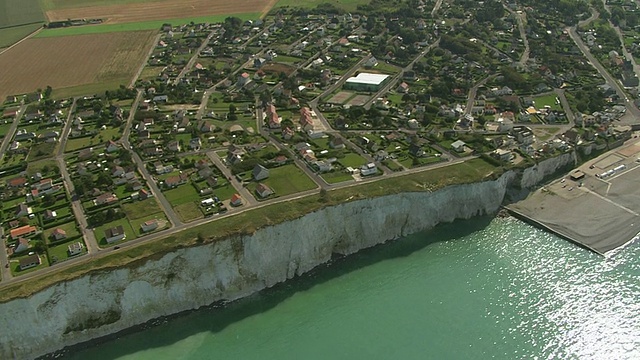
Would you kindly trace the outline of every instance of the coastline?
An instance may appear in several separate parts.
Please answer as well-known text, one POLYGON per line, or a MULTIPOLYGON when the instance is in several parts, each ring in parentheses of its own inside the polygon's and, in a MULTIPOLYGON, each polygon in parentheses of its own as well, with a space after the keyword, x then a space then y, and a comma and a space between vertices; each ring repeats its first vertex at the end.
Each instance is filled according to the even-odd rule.
POLYGON ((531 184, 547 179, 575 161, 575 154, 569 153, 558 157, 545 160, 519 174, 509 171, 492 180, 446 186, 435 191, 402 193, 350 201, 322 208, 297 218, 215 241, 176 249, 165 254, 153 254, 122 267, 98 270, 54 285, 28 297, 0 303, 0 320, 13 325, 6 335, 0 335, 0 355, 4 358, 34 358, 56 353, 62 348, 90 346, 91 341, 107 341, 126 331, 136 331, 163 319, 197 309, 243 298, 297 277, 332 261, 337 256, 346 256, 421 231, 428 230, 439 224, 499 212, 509 188, 524 189, 531 184), (9 321, 8 315, 24 318, 24 324, 9 321), (38 338, 40 353, 34 353, 30 345, 38 338))
POLYGON ((224 301, 231 301, 248 296, 305 273, 334 259, 336 255, 345 256, 417 232, 430 229, 438 224, 475 217, 482 214, 494 214, 500 207, 508 186, 516 177, 515 172, 507 172, 497 179, 483 182, 449 186, 433 192, 407 193, 353 201, 330 207, 308 214, 300 218, 258 230, 250 235, 240 235, 220 241, 182 249, 138 262, 133 266, 95 272, 51 286, 27 298, 20 298, 0 304, 0 320, 10 325, 0 337, 0 358, 33 358, 53 353, 62 348, 105 337, 156 319, 224 301), (21 322, 9 321, 17 316, 21 318, 21 322), (34 340, 38 342, 38 348, 33 347, 34 340))

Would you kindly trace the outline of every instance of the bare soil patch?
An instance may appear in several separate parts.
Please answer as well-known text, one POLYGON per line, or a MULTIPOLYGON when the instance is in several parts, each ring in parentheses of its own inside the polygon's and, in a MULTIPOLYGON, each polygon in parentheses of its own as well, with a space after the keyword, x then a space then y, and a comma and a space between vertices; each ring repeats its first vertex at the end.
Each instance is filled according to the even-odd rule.
POLYGON ((144 3, 135 3, 112 5, 105 5, 64 9, 47 10, 46 15, 50 21, 84 18, 103 18, 108 23, 125 23, 155 20, 184 18, 200 16, 227 14, 250 13, 258 12, 265 13, 275 4, 269 0, 238 0, 229 2, 209 0, 186 0, 180 1, 167 0, 144 3))
POLYGON ((267 64, 261 68, 265 73, 278 73, 276 74, 285 73, 288 77, 295 69, 295 67, 293 66, 280 63, 271 63, 267 64))
POLYGON ((327 101, 328 103, 337 104, 344 104, 349 98, 353 96, 353 92, 344 91, 340 91, 332 97, 327 101))
POLYGON ((102 83, 122 81, 122 84, 128 84, 147 55, 148 45, 155 35, 155 31, 143 31, 100 34, 93 34, 63 37, 39 38, 31 38, 24 41, 0 55, 0 68, 7 70, 0 79, 0 98, 4 98, 8 95, 32 92, 39 88, 43 89, 48 85, 55 89, 95 83, 102 83))
POLYGON ((367 103, 367 102, 370 98, 370 96, 366 95, 358 95, 349 101, 349 105, 356 106, 361 106, 367 103))

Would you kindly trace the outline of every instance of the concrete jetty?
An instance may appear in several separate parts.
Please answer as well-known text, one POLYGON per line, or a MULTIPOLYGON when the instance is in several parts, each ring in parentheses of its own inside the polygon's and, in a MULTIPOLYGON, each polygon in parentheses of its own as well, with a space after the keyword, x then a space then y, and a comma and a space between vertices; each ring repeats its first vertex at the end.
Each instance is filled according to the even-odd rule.
POLYGON ((640 141, 631 143, 588 162, 566 174, 560 179, 553 181, 529 195, 525 200, 506 206, 512 215, 557 234, 562 237, 601 254, 622 246, 634 238, 640 231, 640 187, 637 180, 640 176, 640 141))

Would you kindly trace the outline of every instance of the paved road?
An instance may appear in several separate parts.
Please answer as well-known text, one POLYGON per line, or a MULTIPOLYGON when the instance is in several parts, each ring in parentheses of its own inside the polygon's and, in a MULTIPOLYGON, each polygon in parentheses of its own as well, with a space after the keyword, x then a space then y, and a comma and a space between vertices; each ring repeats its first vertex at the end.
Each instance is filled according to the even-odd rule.
POLYGON ((87 251, 91 254, 98 252, 100 250, 94 233, 89 228, 80 199, 74 194, 74 187, 64 157, 64 152, 73 121, 73 114, 75 110, 77 100, 75 97, 69 111, 69 113, 62 134, 60 143, 56 155, 56 160, 60 169, 61 174, 63 178, 63 184, 66 190, 71 195, 71 204, 72 210, 80 228, 85 243, 87 247, 87 251))
POLYGON ((431 16, 433 19, 440 8, 442 4, 443 0, 436 0, 436 2, 432 11, 431 12, 431 16))
MULTIPOLYGON (((26 109, 26 105, 22 104, 17 113, 11 126, 5 135, 2 142, 0 146, 0 161, 6 153, 9 146, 12 141, 16 131, 19 123, 26 109)), ((2 240, 0 246, 0 260, 1 272, 3 281, 11 279, 12 275, 9 268, 5 266, 9 264, 5 240, 2 240)))
POLYGON ((36 30, 28 35, 17 42, 8 47, 4 48, 1 51, 0 49, 0 54, 1 54, 8 51, 14 47, 27 40, 35 36, 44 29, 41 27, 36 30))
POLYGON ((56 153, 56 160, 60 169, 61 174, 63 178, 63 185, 68 193, 71 197, 71 206, 74 216, 77 221, 89 254, 97 253, 100 250, 94 233, 89 228, 80 199, 74 194, 74 186, 64 158, 64 153, 73 120, 73 114, 75 110, 77 100, 75 97, 70 108, 65 125, 62 132, 61 140, 56 153))
MULTIPOLYGON (((130 109, 126 124, 125 123, 125 128, 121 137, 120 142, 124 143, 126 139, 128 143, 128 141, 135 116, 137 110, 139 105, 143 98, 143 90, 139 89, 130 109)), ((127 146, 125 150, 130 150, 127 146)))
POLYGON ((519 61, 520 64, 524 66, 528 62, 530 53, 530 49, 528 39, 526 35, 525 27, 526 19, 526 13, 523 11, 518 12, 514 11, 503 3, 503 7, 512 15, 517 19, 520 36, 524 43, 525 49, 519 61))
POLYGON ((468 96, 467 103, 465 109, 465 115, 469 115, 472 113, 472 109, 474 105, 476 96, 477 95, 477 91, 479 87, 484 85, 488 81, 491 79, 496 77, 496 75, 491 75, 486 77, 474 85, 470 90, 468 96))
POLYGON ((231 172, 227 166, 223 163, 215 151, 210 151, 206 153, 206 154, 212 162, 216 165, 231 184, 235 188, 238 193, 244 200, 245 205, 250 206, 258 204, 257 200, 251 194, 246 187, 243 186, 231 172))
POLYGON ((77 103, 77 98, 74 98, 69 110, 65 124, 61 133, 60 140, 56 153, 56 156, 63 156, 65 150, 73 120, 73 116, 77 103))
POLYGON ((8 148, 12 141, 20 121, 25 112, 28 105, 22 104, 18 110, 18 111, 11 126, 8 130, 4 137, 1 145, 0 146, 0 160, 2 160, 7 151, 8 148))
POLYGON ((619 81, 611 76, 598 60, 593 56, 576 31, 576 27, 566 28, 570 36, 575 43, 594 68, 598 71, 608 84, 614 88, 618 96, 625 101, 625 105, 629 114, 637 120, 640 116, 640 110, 633 104, 633 100, 629 96, 624 90, 619 81))
POLYGON ((137 80, 140 76, 144 68, 147 64, 148 60, 151 56, 156 46, 159 42, 162 34, 158 34, 154 39, 154 40, 149 49, 147 56, 146 56, 136 72, 135 76, 132 77, 132 79, 129 84, 129 88, 133 88, 134 87, 137 80))
POLYGON ((140 89, 132 105, 125 129, 121 141, 124 147, 123 151, 131 151, 132 159, 136 164, 137 168, 147 183, 158 202, 158 205, 162 208, 170 222, 174 226, 182 225, 182 222, 177 215, 157 185, 153 177, 146 168, 144 163, 138 154, 133 150, 129 140, 130 131, 135 114, 139 104, 143 97, 140 89))
POLYGON ((213 30, 210 33, 202 43, 190 59, 189 61, 183 68, 174 81, 174 85, 177 85, 180 81, 194 65, 198 57, 202 50, 208 46, 209 42, 214 35, 218 33, 217 29, 213 30))

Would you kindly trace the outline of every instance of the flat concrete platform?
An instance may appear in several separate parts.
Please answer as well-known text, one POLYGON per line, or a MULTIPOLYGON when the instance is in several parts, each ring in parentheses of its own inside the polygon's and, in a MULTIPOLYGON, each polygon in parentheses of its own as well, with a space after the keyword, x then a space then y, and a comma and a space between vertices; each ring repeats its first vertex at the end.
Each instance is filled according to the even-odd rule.
POLYGON ((585 174, 585 178, 575 181, 570 179, 569 173, 561 179, 556 180, 531 194, 524 200, 506 207, 519 217, 530 221, 601 254, 622 246, 634 238, 640 231, 640 162, 636 161, 640 151, 640 142, 632 143, 606 154, 579 167, 585 174), (601 178, 600 174, 618 167, 614 174, 601 178), (624 164, 624 169, 619 168, 624 164))

